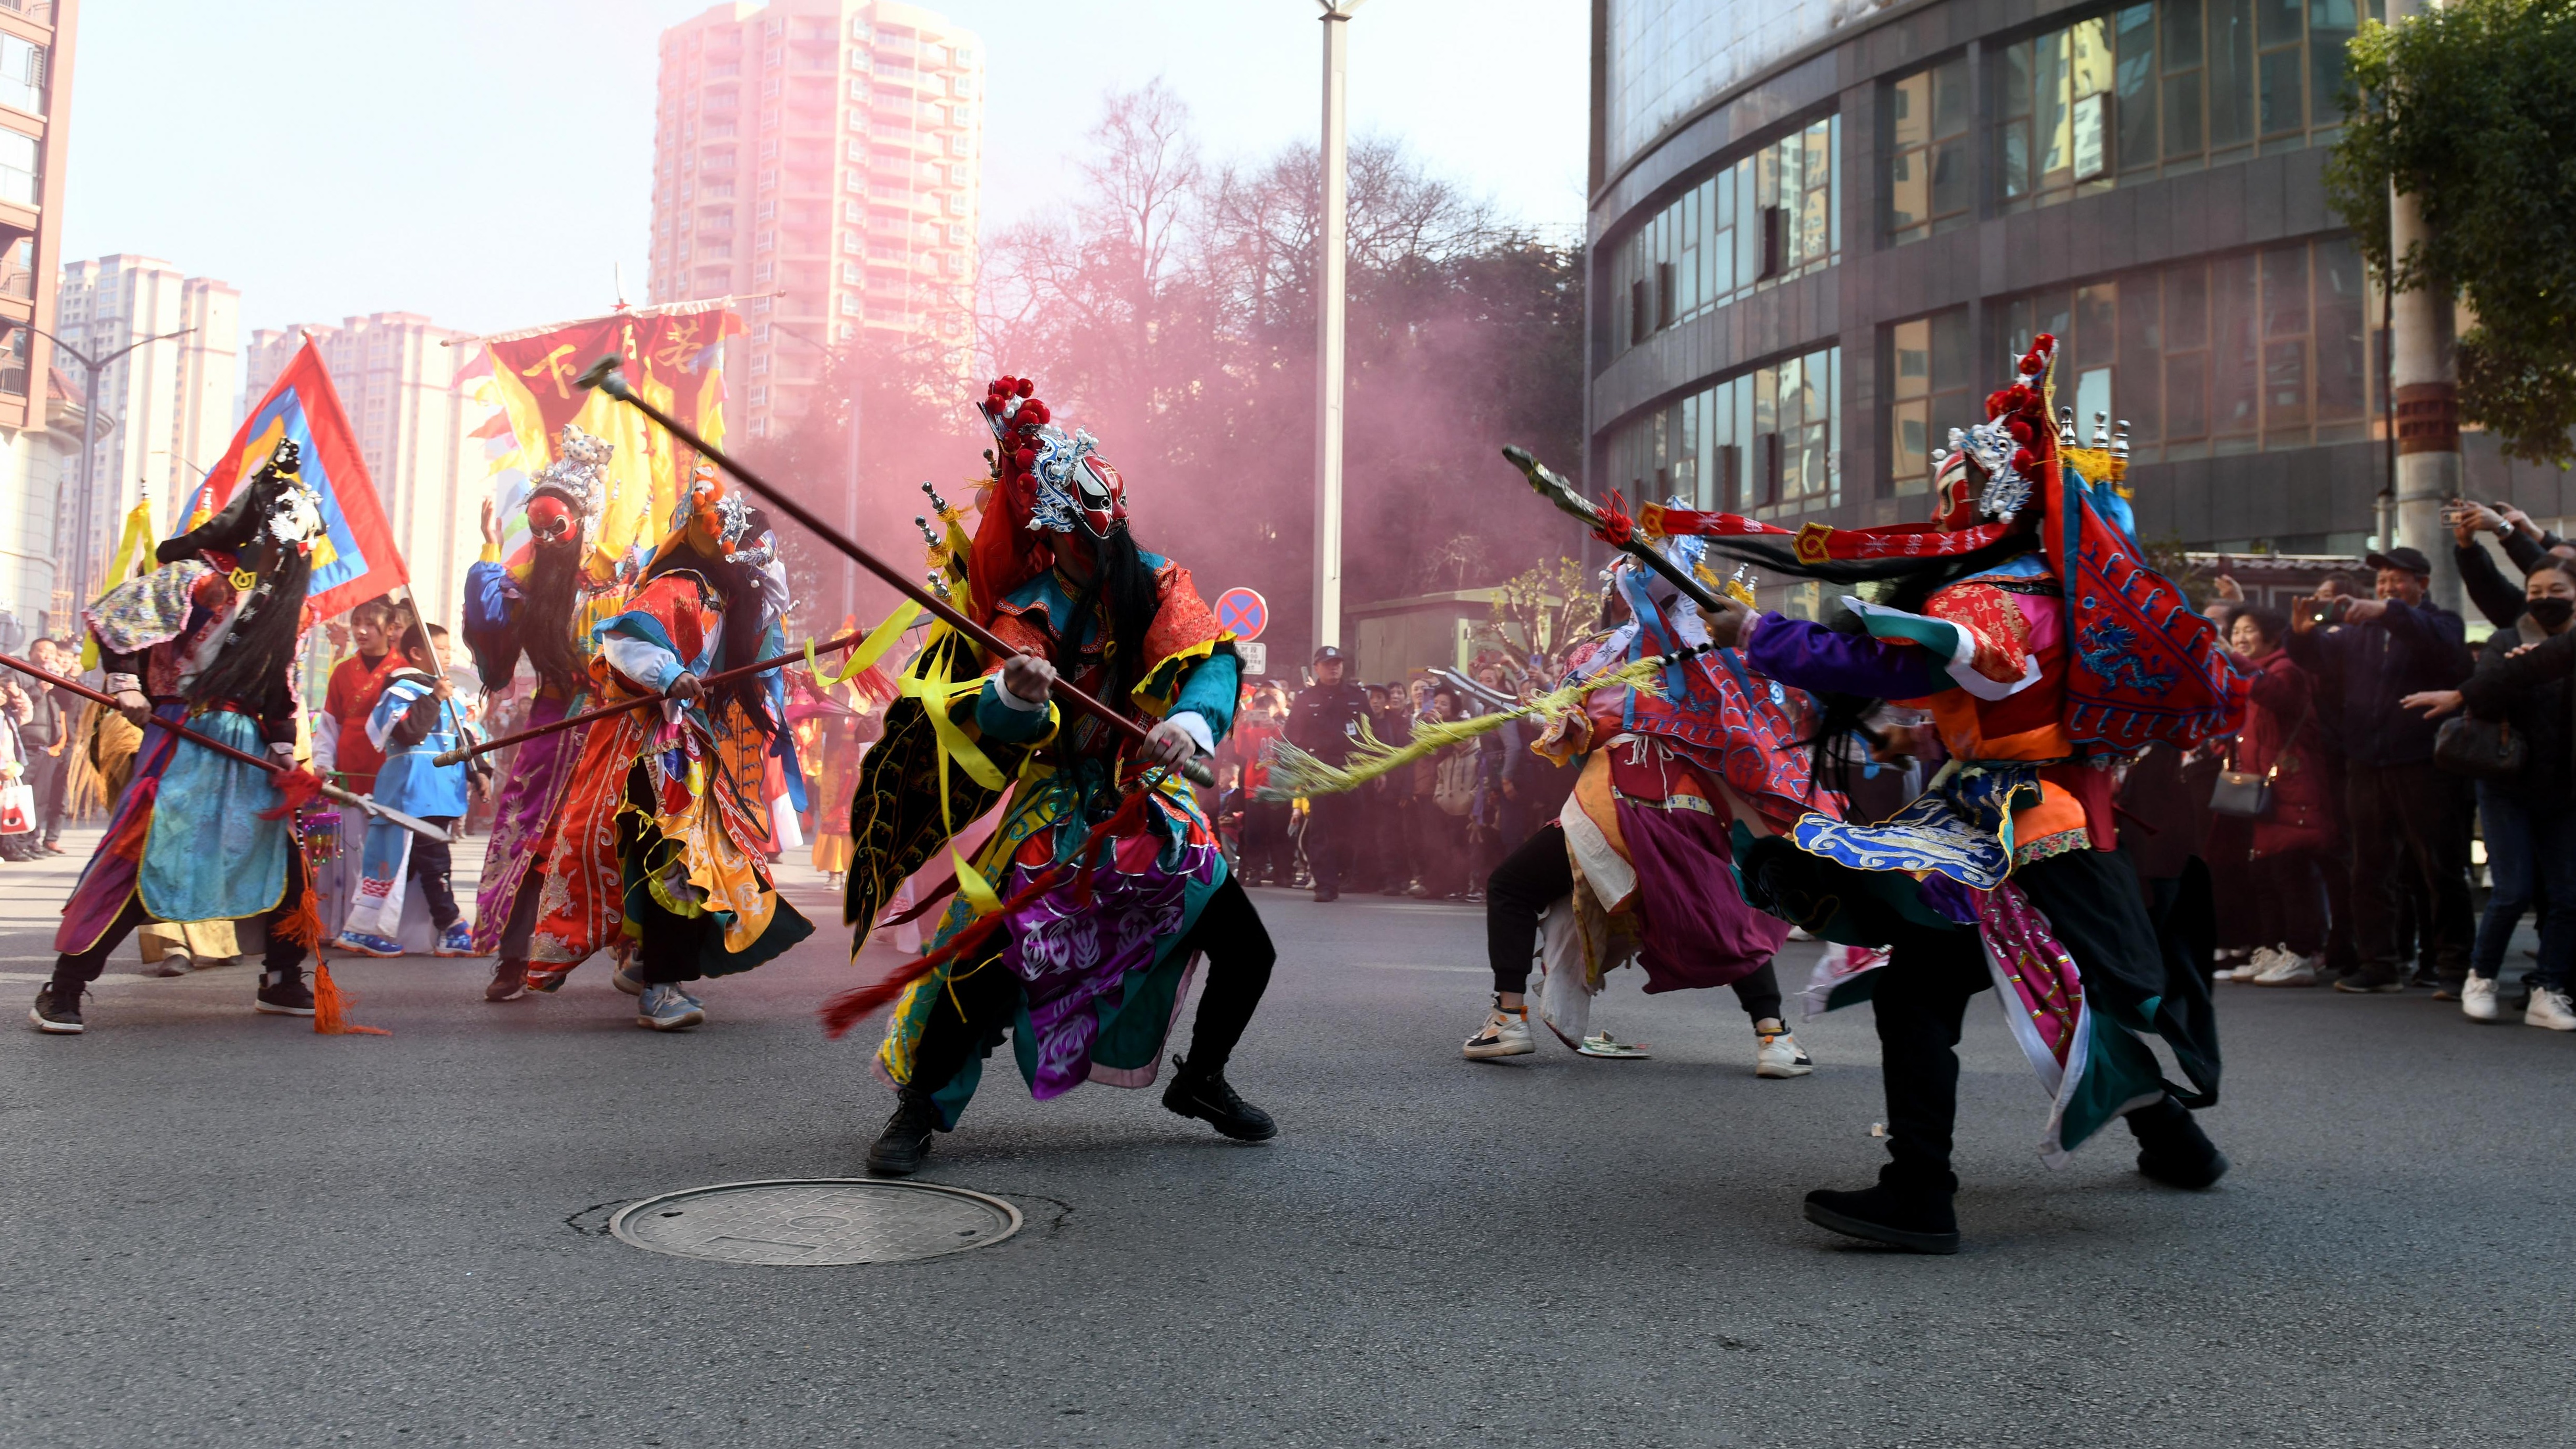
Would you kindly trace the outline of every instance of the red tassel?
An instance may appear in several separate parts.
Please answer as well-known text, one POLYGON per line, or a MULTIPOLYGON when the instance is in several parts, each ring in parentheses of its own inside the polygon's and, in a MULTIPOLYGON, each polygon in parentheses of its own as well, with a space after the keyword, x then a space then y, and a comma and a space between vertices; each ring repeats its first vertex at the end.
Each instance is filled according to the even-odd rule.
POLYGON ((1634 522, 1625 511, 1624 500, 1618 491, 1614 490, 1599 506, 1603 516, 1603 523, 1593 530, 1594 537, 1614 547, 1623 547, 1634 537, 1634 522))
POLYGON ((327 962, 317 957, 317 967, 313 987, 315 1002, 315 1033, 320 1034, 360 1034, 391 1036, 390 1030, 348 1022, 346 1012, 353 999, 344 997, 328 969, 327 962))
POLYGON ((300 766, 275 774, 272 782, 283 796, 281 806, 257 813, 259 819, 274 820, 291 816, 320 795, 322 781, 307 768, 300 766))

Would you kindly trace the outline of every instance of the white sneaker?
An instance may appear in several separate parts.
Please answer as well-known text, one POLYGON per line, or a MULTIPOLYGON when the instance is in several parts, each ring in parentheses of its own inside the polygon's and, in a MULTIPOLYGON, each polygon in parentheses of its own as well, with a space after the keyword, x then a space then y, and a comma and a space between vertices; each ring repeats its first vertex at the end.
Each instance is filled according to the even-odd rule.
POLYGON ((2271 965, 2252 979, 2252 984, 2265 987, 2312 987, 2319 983, 2322 958, 2297 955, 2284 949, 2273 952, 2271 965))
POLYGON ((2481 1022, 2496 1022, 2501 1020, 2502 1012, 2497 1000, 2498 986, 2495 979, 2471 973, 2464 980, 2461 995, 2461 1010, 2468 1019, 2481 1022))
POLYGON ((2526 1025, 2558 1031, 2576 1031, 2576 1003, 2571 1003, 2570 995, 2566 990, 2535 986, 2532 990, 2531 1002, 2523 1017, 2526 1025))
POLYGON ((2267 946, 2256 948, 2247 955, 2245 959, 2233 967, 2229 973, 2230 980, 2240 983, 2250 982, 2264 972, 2272 968, 2279 953, 2276 948, 2267 946))
POLYGON ((1490 1059, 1533 1053, 1535 1048, 1529 1024, 1527 1007, 1504 1009, 1497 1003, 1483 1026, 1462 1045, 1462 1056, 1469 1059, 1490 1059))
POLYGON ((1775 1033, 1757 1033, 1756 1074, 1758 1078, 1783 1079, 1801 1077, 1812 1072, 1815 1063, 1797 1044, 1792 1033, 1785 1028, 1775 1033))

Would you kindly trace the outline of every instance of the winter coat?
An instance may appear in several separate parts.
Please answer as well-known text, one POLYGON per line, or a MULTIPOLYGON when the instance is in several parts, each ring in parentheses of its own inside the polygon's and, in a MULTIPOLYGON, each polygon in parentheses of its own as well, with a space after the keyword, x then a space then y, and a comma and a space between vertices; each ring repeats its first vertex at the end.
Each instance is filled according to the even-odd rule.
POLYGON ((2576 793, 2576 723, 2571 723, 2571 711, 2576 709, 2576 678, 2561 670, 2535 675, 2526 661, 2554 655, 2570 646, 2555 642, 2518 662, 2508 658, 2515 646, 2576 637, 2576 627, 2551 637, 2526 615, 2510 630, 2500 630, 2487 641, 2474 674, 2459 687, 2469 712, 2481 719, 2506 722, 2526 740, 2526 762, 2521 772, 2502 782, 2525 805, 2551 811, 2567 809, 2576 793))
POLYGON ((2323 849, 2332 841, 2338 814, 2322 756, 2321 731, 2315 719, 2316 681, 2282 649, 2247 663, 2253 674, 2246 717, 2233 751, 2233 770, 2271 775, 2271 808, 2252 824, 2252 857, 2259 858, 2323 849))
POLYGON ((2381 620, 2289 632, 2286 653, 2304 670, 2340 683, 2342 748, 2353 768, 2370 769, 2426 763, 2432 758, 2435 724, 2397 702, 2408 694, 2457 688, 2471 666, 2460 616, 2430 603, 2411 605, 2389 599, 2381 620))

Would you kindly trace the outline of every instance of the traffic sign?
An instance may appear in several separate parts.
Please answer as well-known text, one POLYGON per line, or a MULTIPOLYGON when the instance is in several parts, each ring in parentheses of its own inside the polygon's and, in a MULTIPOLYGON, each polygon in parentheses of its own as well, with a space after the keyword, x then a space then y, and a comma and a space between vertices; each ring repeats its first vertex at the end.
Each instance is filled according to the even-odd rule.
POLYGON ((1233 587, 1224 592, 1215 603, 1216 620, 1220 628, 1232 632, 1239 641, 1256 639, 1267 625, 1267 603, 1258 592, 1246 587, 1233 587))
POLYGON ((1254 676, 1266 675, 1266 644, 1238 640, 1234 646, 1244 674, 1254 676))

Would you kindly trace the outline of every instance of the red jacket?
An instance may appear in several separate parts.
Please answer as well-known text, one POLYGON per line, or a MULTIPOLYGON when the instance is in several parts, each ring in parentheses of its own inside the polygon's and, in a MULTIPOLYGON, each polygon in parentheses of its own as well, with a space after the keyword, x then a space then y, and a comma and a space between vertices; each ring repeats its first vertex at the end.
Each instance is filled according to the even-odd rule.
POLYGON ((353 654, 335 667, 328 681, 322 714, 337 726, 332 749, 333 766, 347 778, 347 788, 362 794, 370 791, 386 757, 367 738, 367 722, 392 675, 406 665, 398 652, 389 649, 371 668, 361 657, 353 654))
POLYGON ((2278 769, 2271 779, 2272 808, 2253 824, 2252 855, 2259 858, 2327 847, 2337 826, 2337 812, 2321 754, 2321 732, 2315 716, 2315 679, 2282 649, 2258 660, 2244 661, 2254 672, 2246 718, 2233 752, 2232 769, 2263 774, 2278 769))

